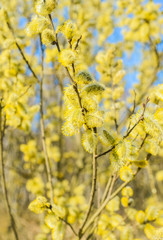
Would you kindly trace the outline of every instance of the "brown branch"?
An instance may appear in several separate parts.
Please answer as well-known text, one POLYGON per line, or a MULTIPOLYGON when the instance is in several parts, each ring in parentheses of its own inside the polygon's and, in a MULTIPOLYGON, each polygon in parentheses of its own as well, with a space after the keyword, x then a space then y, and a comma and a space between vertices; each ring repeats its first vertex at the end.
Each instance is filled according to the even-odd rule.
MULTIPOLYGON (((83 233, 85 233, 88 229, 92 223, 93 223, 96 218, 97 217, 99 216, 110 200, 112 200, 124 187, 130 183, 133 179, 132 180, 125 182, 119 186, 120 187, 116 189, 113 193, 114 194, 109 195, 109 193, 107 197, 100 207, 93 215, 89 221, 88 221, 83 230, 83 233)), ((140 170, 140 169, 139 167, 134 175, 134 178, 140 170)), ((112 185, 114 185, 114 183, 112 180, 112 185)), ((112 188, 113 188, 113 186, 109 187, 112 188)))
MULTIPOLYGON (((103 203, 108 196, 111 195, 113 187, 117 178, 115 173, 114 175, 112 175, 109 179, 105 189, 104 193, 102 197, 101 204, 103 204, 103 203)), ((96 222, 92 229, 91 228, 91 232, 87 238, 88 240, 89 238, 89 236, 93 236, 94 232, 94 231, 96 228, 98 223, 99 217, 99 215, 96 220, 96 222)))
MULTIPOLYGON (((143 111, 140 117, 136 123, 134 124, 132 128, 127 131, 127 132, 123 137, 123 139, 127 138, 130 134, 140 122, 141 121, 145 120, 144 119, 144 115, 146 108, 147 105, 149 101, 149 98, 147 97, 146 101, 143 105, 143 111)), ((118 143, 114 145, 108 150, 96 156, 96 158, 98 158, 104 155, 105 155, 110 152, 114 149, 115 149, 115 147, 121 142, 118 142, 118 143)))
MULTIPOLYGON (((68 69, 68 67, 65 67, 67 74, 69 78, 73 85, 73 87, 78 97, 80 107, 81 107, 83 113, 83 108, 81 103, 81 99, 78 88, 77 83, 75 82, 68 69)), ((53 29, 55 36, 56 34, 56 38, 55 45, 57 46, 58 52, 62 51, 60 49, 60 47, 57 35, 55 29, 52 19, 51 14, 47 15, 49 16, 49 19, 51 23, 51 25, 53 29)), ((73 64, 73 71, 75 75, 75 68, 73 64)))
MULTIPOLYGON (((84 227, 88 219, 92 209, 96 190, 97 172, 97 165, 96 150, 94 150, 93 155, 93 161, 92 163, 93 167, 92 182, 92 186, 91 191, 90 198, 88 206, 88 210, 87 211, 82 225, 80 229, 79 230, 79 234, 78 232, 79 240, 82 236, 82 230, 84 227)), ((81 98, 79 92, 77 83, 74 80, 69 71, 68 67, 65 67, 67 74, 69 77, 73 85, 73 87, 77 95, 80 107, 82 111, 83 116, 85 116, 85 112, 83 107, 82 106, 81 98)), ((56 34, 56 39, 55 43, 57 47, 59 53, 61 51, 54 25, 52 19, 51 14, 49 14, 49 19, 51 23, 55 36, 56 34)), ((82 37, 80 37, 77 42, 75 49, 77 49, 79 42, 81 38, 82 37)), ((73 63, 72 67, 74 75, 75 75, 75 67, 73 63)), ((96 128, 93 129, 94 133, 96 133, 96 128)))
POLYGON ((71 228, 72 232, 77 236, 78 236, 72 225, 66 221, 66 220, 61 218, 61 217, 58 218, 71 228))
MULTIPOLYGON (((140 96, 137 102, 136 103, 136 99, 135 98, 134 108, 136 108, 142 101, 142 100, 146 95, 146 94, 150 88, 151 86, 156 80, 157 73, 160 67, 160 62, 161 64, 159 53, 157 49, 157 48, 156 44, 153 43, 151 39, 149 39, 150 47, 151 45, 151 51, 153 47, 153 51, 154 51, 157 61, 157 63, 155 67, 154 73, 152 77, 152 79, 153 80, 149 81, 149 85, 147 86, 145 90, 140 96)), ((122 127, 124 123, 125 123, 128 118, 130 118, 133 113, 132 110, 129 110, 129 112, 122 122, 120 127, 122 127)))
POLYGON ((135 112, 136 106, 136 91, 134 89, 134 98, 133 107, 132 114, 136 113, 135 112))
MULTIPOLYGON (((63 140, 62 127, 63 121, 62 117, 63 107, 62 94, 63 96, 63 85, 61 80, 59 77, 60 96, 59 103, 59 134, 58 132, 59 136, 59 144, 60 154, 60 158, 58 162, 57 163, 57 170, 60 174, 61 167, 61 164, 63 156, 63 140)), ((59 179, 59 176, 58 177, 59 179)))
POLYGON ((32 68, 30 64, 25 56, 23 51, 20 46, 16 40, 14 31, 9 21, 7 21, 7 23, 8 27, 12 34, 15 40, 15 43, 23 59, 27 65, 32 74, 39 84, 39 79, 32 68))
POLYGON ((77 49, 79 45, 80 40, 82 39, 82 34, 77 41, 76 45, 74 49, 74 50, 78 50, 77 49))
POLYGON ((112 180, 114 176, 112 175, 109 179, 105 188, 102 198, 101 203, 103 203, 107 196, 109 191, 112 180))
POLYGON ((28 91, 32 86, 32 84, 30 84, 26 89, 17 99, 17 101, 27 93, 28 91))
POLYGON ((115 149, 115 148, 118 144, 118 143, 114 145, 110 148, 110 149, 96 156, 96 158, 98 158, 105 155, 110 152, 114 149, 115 149))
POLYGON ((48 180, 50 184, 51 201, 51 205, 54 201, 53 187, 52 180, 52 174, 50 164, 50 162, 47 150, 46 142, 45 131, 44 121, 43 104, 43 89, 44 71, 44 64, 43 47, 41 38, 41 34, 40 36, 40 40, 41 52, 41 60, 42 74, 40 84, 40 121, 41 133, 42 145, 45 158, 45 162, 47 174, 48 180))
POLYGON ((23 51, 20 46, 16 41, 15 39, 16 45, 19 51, 22 56, 22 57, 26 63, 29 69, 32 73, 33 75, 36 79, 39 84, 39 80, 37 76, 33 70, 31 66, 25 56, 23 52, 23 51))
POLYGON ((90 198, 87 211, 85 217, 81 226, 79 230, 78 237, 79 235, 79 239, 81 239, 83 235, 83 232, 82 232, 85 225, 88 219, 92 209, 95 195, 96 189, 97 173, 97 158, 95 157, 96 155, 96 149, 94 149, 93 154, 93 159, 92 166, 93 164, 92 168, 93 166, 92 182, 92 187, 91 191, 90 198))
POLYGON ((149 134, 146 134, 140 146, 139 150, 143 147, 146 139, 147 139, 148 135, 149 134))
MULTIPOLYGON (((105 200, 103 201, 101 206, 97 210, 91 218, 87 223, 83 229, 83 234, 85 234, 85 233, 94 221, 96 218, 97 217, 99 216, 110 200, 112 200, 122 189, 132 181, 141 169, 141 168, 138 167, 137 170, 133 176, 134 177, 130 180, 121 184, 117 189, 117 191, 116 189, 112 195, 111 192, 113 190, 109 190, 109 193, 105 200)), ((151 156, 151 154, 147 154, 147 157, 146 158, 148 162, 151 156)), ((116 176, 112 181, 112 183, 116 180, 116 176)), ((110 188, 113 188, 111 185, 110 188)))
MULTIPOLYGON (((4 159, 3 153, 4 149, 3 146, 3 142, 5 131, 5 124, 6 123, 2 124, 2 104, 0 100, 0 159, 2 176, 1 180, 2 182, 2 186, 4 194, 6 204, 9 216, 11 222, 11 226, 14 234, 15 239, 18 240, 20 240, 19 239, 16 227, 15 220, 12 213, 11 208, 9 201, 8 193, 7 189, 6 180, 5 172, 4 159)), ((4 121, 5 123, 5 120, 4 121)))

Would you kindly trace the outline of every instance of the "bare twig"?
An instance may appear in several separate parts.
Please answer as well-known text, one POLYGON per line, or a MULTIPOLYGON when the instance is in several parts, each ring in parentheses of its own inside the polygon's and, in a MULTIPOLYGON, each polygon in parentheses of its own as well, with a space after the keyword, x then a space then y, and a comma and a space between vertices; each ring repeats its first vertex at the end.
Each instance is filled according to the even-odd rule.
POLYGON ((82 34, 79 39, 77 41, 76 45, 74 49, 76 50, 78 48, 80 40, 82 39, 82 34))
POLYGON ((82 232, 85 225, 88 219, 91 212, 91 210, 93 206, 94 199, 96 190, 97 172, 97 158, 95 157, 96 155, 96 151, 94 148, 93 157, 93 168, 92 183, 92 187, 91 191, 90 198, 87 211, 81 227, 80 228, 79 232, 78 236, 79 234, 79 239, 81 239, 83 235, 83 233, 82 232))
MULTIPOLYGON (((152 48, 155 54, 157 63, 156 64, 153 75, 152 74, 151 80, 148 85, 140 96, 138 100, 136 102, 136 97, 135 99, 134 108, 136 108, 140 103, 141 105, 142 100, 146 95, 148 91, 154 82, 156 81, 157 73, 160 67, 160 62, 161 64, 159 53, 157 49, 157 45, 153 43, 152 39, 150 37, 149 41, 150 45, 152 51, 152 48)), ((128 118, 130 118, 133 113, 132 109, 131 111, 130 109, 129 112, 127 115, 121 123, 119 127, 123 127, 124 124, 128 118)))
MULTIPOLYGON (((117 178, 115 173, 114 175, 112 175, 109 179, 105 189, 104 193, 102 197, 101 204, 103 204, 103 203, 108 196, 111 195, 112 190, 116 180, 117 178)), ((88 239, 90 238, 88 237, 93 235, 96 228, 98 224, 99 216, 96 218, 96 222, 90 232, 91 232, 87 238, 88 239)))
POLYGON ((114 176, 112 175, 109 179, 106 186, 105 190, 102 197, 101 203, 103 203, 106 198, 108 194, 111 183, 114 176))
POLYGON ((143 147, 146 139, 147 139, 148 135, 149 134, 146 134, 140 146, 139 150, 143 147))
POLYGON ((41 38, 41 34, 40 36, 40 40, 41 52, 41 60, 42 74, 40 84, 40 121, 41 133, 42 145, 45 158, 45 163, 47 172, 48 180, 50 184, 51 201, 51 205, 53 203, 54 199, 53 189, 52 178, 52 174, 50 164, 49 158, 47 150, 46 142, 45 131, 44 121, 43 104, 43 89, 44 71, 44 64, 43 47, 41 38))
MULTIPOLYGON (((98 217, 106 206, 108 202, 114 198, 125 186, 129 184, 129 182, 133 180, 132 178, 132 180, 125 182, 118 187, 120 188, 116 188, 118 189, 114 191, 113 194, 110 195, 109 193, 107 197, 100 207, 93 215, 89 221, 87 223, 83 229, 83 233, 85 233, 88 229, 92 223, 93 223, 96 218, 97 217, 98 217)), ((114 181, 112 181, 112 185, 110 187, 110 192, 111 192, 114 185, 114 181)), ((139 167, 134 175, 134 178, 140 170, 140 169, 139 167)))
POLYGON ((66 221, 66 220, 61 218, 60 216, 59 219, 65 223, 65 224, 69 226, 75 235, 77 236, 77 234, 72 225, 66 221))
POLYGON ((23 59, 27 65, 32 74, 39 84, 39 79, 32 68, 30 64, 25 56, 23 51, 20 46, 16 40, 14 31, 9 21, 7 21, 7 23, 8 27, 12 34, 15 40, 15 43, 23 59))
MULTIPOLYGON (((1 182, 2 180, 2 186, 6 203, 7 208, 11 223, 12 231, 13 229, 14 236, 16 240, 20 240, 19 239, 16 227, 15 220, 12 213, 11 208, 9 201, 8 193, 6 184, 6 180, 4 163, 3 148, 3 142, 5 131, 5 124, 2 123, 2 104, 0 100, 0 158, 1 166, 2 178, 1 182)), ((5 123, 5 120, 4 121, 5 123)))
POLYGON ((17 99, 18 100, 25 95, 32 86, 32 84, 30 84, 26 89, 17 99))
POLYGON ((136 91, 134 89, 134 100, 132 114, 136 113, 135 112, 136 106, 136 91))

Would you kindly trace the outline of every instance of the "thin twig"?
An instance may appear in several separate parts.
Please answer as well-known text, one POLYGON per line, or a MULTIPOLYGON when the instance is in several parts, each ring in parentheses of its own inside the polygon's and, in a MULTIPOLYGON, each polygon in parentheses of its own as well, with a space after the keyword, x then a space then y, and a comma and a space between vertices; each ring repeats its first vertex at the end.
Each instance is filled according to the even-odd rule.
MULTIPOLYGON (((81 101, 81 98, 79 92, 77 84, 74 80, 69 71, 68 67, 65 67, 67 74, 69 78, 73 85, 73 87, 78 97, 79 103, 80 106, 83 111, 83 109, 81 101)), ((49 16, 49 19, 55 35, 56 35, 56 39, 55 43, 57 47, 59 53, 61 50, 60 51, 60 47, 57 35, 55 29, 52 19, 51 14, 47 15, 49 16)), ((73 71, 75 74, 75 68, 73 65, 73 71)), ((82 114, 83 112, 82 110, 82 114)))
POLYGON ((77 41, 76 45, 74 49, 74 50, 78 50, 77 49, 79 45, 80 40, 82 39, 82 34, 77 41))
POLYGON ((25 56, 23 51, 20 46, 16 40, 14 31, 9 21, 7 21, 7 23, 8 27, 12 34, 14 38, 15 42, 16 45, 21 55, 28 67, 34 77, 37 81, 39 84, 39 79, 32 68, 30 64, 25 56))
POLYGON ((41 34, 40 36, 40 40, 41 52, 41 62, 42 74, 40 84, 40 121, 41 133, 42 145, 45 158, 45 163, 47 172, 48 180, 50 184, 51 201, 51 205, 54 201, 53 187, 52 180, 52 174, 50 164, 49 158, 47 150, 46 142, 45 131, 44 121, 43 104, 43 89, 44 71, 44 62, 43 47, 41 38, 41 34))
POLYGON ((110 148, 110 149, 96 156, 96 158, 98 158, 105 155, 110 152, 114 149, 115 149, 115 148, 118 144, 118 143, 114 145, 110 148))
MULTIPOLYGON (((113 187, 117 178, 115 173, 114 175, 112 175, 109 179, 103 195, 101 202, 102 205, 103 203, 107 197, 111 195, 113 187)), ((91 232, 87 238, 88 240, 90 235, 91 236, 92 236, 94 232, 94 231, 96 228, 98 223, 99 217, 99 215, 96 219, 96 223, 95 224, 91 230, 91 232)))
MULTIPOLYGON (((63 217, 58 217, 59 219, 60 220, 66 224, 66 225, 70 227, 73 233, 77 236, 78 236, 78 235, 71 224, 68 222, 66 222, 68 221, 62 218, 63 217)), ((54 213, 52 209, 53 208, 51 204, 50 206, 46 207, 54 213)))
MULTIPOLYGON (((88 229, 90 226, 94 221, 100 214, 106 206, 108 202, 114 198, 125 186, 129 184, 129 182, 130 182, 134 179, 130 179, 132 180, 125 182, 122 184, 121 184, 119 188, 115 190, 113 194, 109 195, 108 193, 108 196, 100 207, 94 214, 91 218, 87 223, 83 229, 83 233, 85 233, 88 229)), ((140 169, 139 167, 133 177, 135 177, 140 170, 140 169)), ((112 180, 112 185, 114 185, 114 183, 112 180)), ((111 188, 114 186, 109 187, 111 188)))
POLYGON ((75 235, 78 236, 72 225, 66 221, 66 220, 61 218, 60 216, 59 219, 65 223, 65 224, 69 226, 75 235))
MULTIPOLYGON (((133 180, 133 179, 141 169, 142 168, 138 168, 136 172, 131 180, 127 182, 125 182, 111 195, 112 190, 110 190, 114 187, 110 185, 113 183, 115 183, 116 178, 117 179, 116 175, 112 176, 109 180, 107 184, 106 188, 104 192, 103 198, 102 198, 103 200, 101 202, 101 206, 97 211, 92 217, 87 225, 87 227, 86 225, 84 230, 83 228, 83 232, 85 233, 89 227, 94 221, 96 218, 97 217, 101 214, 102 211, 110 200, 114 198, 121 190, 124 187, 131 181, 133 180), (108 195, 106 194, 107 190, 109 190, 108 193, 108 195), (104 197, 105 196, 107 197, 104 197)), ((147 162, 150 159, 151 155, 152 154, 147 154, 147 158, 146 156, 147 162)), ((94 227, 92 231, 94 231, 95 227, 94 227)), ((144 142, 144 138, 142 142, 142 143, 144 142)), ((143 144, 140 145, 143 146, 143 144)))
MULTIPOLYGON (((136 103, 136 98, 135 101, 135 105, 134 109, 135 108, 142 102, 142 100, 146 95, 148 91, 152 85, 157 79, 157 74, 160 67, 160 62, 161 64, 159 53, 157 49, 157 45, 153 43, 151 39, 149 39, 150 44, 151 48, 151 52, 152 51, 152 47, 155 54, 157 63, 156 64, 153 75, 151 79, 151 82, 150 80, 148 85, 140 96, 137 102, 136 103)), ((132 110, 129 110, 129 114, 127 114, 127 115, 121 123, 120 127, 122 127, 124 123, 125 123, 128 118, 130 118, 133 113, 132 110)))
MULTIPOLYGON (((97 165, 96 150, 94 150, 93 155, 93 168, 92 181, 92 185, 90 198, 88 206, 88 210, 87 211, 82 225, 80 229, 79 230, 79 234, 78 232, 79 240, 82 236, 82 230, 86 223, 88 219, 91 212, 95 195, 96 190, 97 172, 97 165)), ((81 98, 79 92, 77 83, 74 80, 69 71, 68 67, 65 67, 67 73, 73 85, 73 87, 77 95, 80 107, 82 111, 83 116, 85 116, 85 110, 82 106, 81 98)), ((49 19, 55 35, 56 35, 56 39, 55 43, 57 47, 59 53, 61 51, 54 25, 52 19, 51 14, 49 14, 49 19)), ((75 48, 77 49, 79 42, 81 38, 81 36, 78 40, 75 48)), ((74 64, 72 66, 74 75, 75 77, 75 68, 74 64)), ((96 133, 96 128, 93 129, 94 133, 96 133)))
POLYGON ((139 150, 143 147, 146 139, 147 139, 148 135, 149 134, 146 134, 140 146, 139 150))
POLYGON ((102 197, 101 203, 103 203, 107 196, 109 191, 110 185, 112 181, 113 177, 113 174, 109 179, 105 188, 104 193, 102 197))
MULTIPOLYGON (((149 98, 147 98, 145 103, 143 105, 143 111, 140 117, 136 123, 134 124, 132 128, 127 131, 127 132, 123 137, 123 139, 127 138, 130 134, 140 122, 144 120, 144 115, 146 108, 147 105, 149 101, 149 98)), ((114 149, 115 149, 115 147, 121 142, 118 142, 118 143, 114 145, 108 150, 96 156, 96 158, 98 158, 104 155, 105 155, 110 152, 114 149)))
POLYGON ((5 124, 2 124, 2 105, 0 101, 0 158, 1 166, 2 176, 1 180, 2 182, 2 186, 6 203, 7 208, 11 223, 12 231, 13 229, 14 236, 16 240, 20 240, 19 239, 16 227, 15 220, 12 213, 11 208, 9 201, 7 188, 6 181, 4 161, 3 150, 3 142, 5 131, 5 124))
POLYGON ((136 106, 136 91, 134 89, 134 100, 132 114, 136 113, 135 112, 136 106))
MULTIPOLYGON (((57 163, 57 170, 60 174, 62 160, 63 156, 63 140, 62 127, 63 121, 62 117, 63 107, 62 94, 63 96, 63 85, 61 80, 59 77, 60 96, 59 103, 59 144, 60 154, 60 158, 58 162, 57 163)), ((59 175, 58 178, 60 178, 59 175)))
POLYGON ((94 199, 96 190, 97 172, 97 158, 95 157, 96 155, 96 149, 94 149, 93 154, 93 165, 92 163, 93 167, 92 165, 93 169, 92 182, 92 187, 91 191, 90 198, 87 211, 85 217, 81 226, 79 230, 79 239, 81 239, 83 235, 82 231, 88 219, 91 212, 91 210, 93 206, 94 199))
POLYGON ((32 84, 30 84, 26 89, 17 99, 18 100, 24 96, 32 86, 32 84))

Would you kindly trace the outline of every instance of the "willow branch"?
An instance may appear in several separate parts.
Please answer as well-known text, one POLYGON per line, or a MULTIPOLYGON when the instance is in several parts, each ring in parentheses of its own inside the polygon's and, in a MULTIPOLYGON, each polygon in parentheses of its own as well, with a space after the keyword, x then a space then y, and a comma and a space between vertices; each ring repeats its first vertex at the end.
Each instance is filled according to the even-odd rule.
MULTIPOLYGON (((2 124, 2 104, 0 101, 0 158, 1 168, 1 172, 2 178, 1 176, 2 186, 3 190, 6 204, 7 208, 7 209, 11 223, 12 231, 13 229, 14 236, 16 240, 20 240, 19 239, 16 227, 15 220, 12 213, 11 208, 9 201, 8 193, 7 188, 6 181, 4 161, 3 150, 4 150, 3 146, 3 142, 5 131, 5 124, 2 124)), ((4 121, 5 123, 5 120, 4 121)))
POLYGON ((79 45, 80 40, 82 39, 82 34, 77 41, 76 45, 74 49, 77 50, 77 49, 79 45))
MULTIPOLYGON (((114 176, 113 174, 111 178, 110 176, 110 178, 107 185, 102 199, 101 203, 102 205, 104 201, 108 196, 108 199, 110 195, 111 196, 112 191, 117 178, 115 173, 114 176)), ((91 231, 91 235, 90 233, 89 236, 87 238, 88 240, 90 235, 91 237, 92 236, 95 229, 96 229, 98 222, 98 220, 100 213, 96 219, 96 222, 91 231)))
POLYGON ((60 158, 58 162, 57 163, 57 170, 60 174, 61 166, 61 164, 63 156, 63 140, 62 127, 63 121, 62 117, 63 107, 63 102, 62 98, 63 92, 63 85, 61 79, 59 79, 60 94, 59 105, 59 144, 60 154, 60 158))
MULTIPOLYGON (((58 217, 59 219, 60 220, 66 224, 68 226, 69 226, 74 234, 75 235, 77 236, 77 234, 73 227, 70 223, 66 222, 68 221, 60 217, 58 217)), ((54 213, 52 210, 52 205, 51 205, 47 208, 50 210, 54 213)))
POLYGON ((91 191, 90 198, 87 211, 84 219, 82 225, 79 230, 79 239, 81 239, 83 235, 83 233, 82 232, 85 225, 88 219, 92 209, 95 195, 96 190, 97 174, 97 158, 95 157, 96 155, 96 151, 94 148, 93 154, 93 158, 92 165, 93 169, 92 180, 92 186, 91 191))
POLYGON ((101 202, 103 203, 106 198, 108 194, 109 190, 113 177, 113 174, 109 179, 107 183, 106 187, 103 194, 101 202))
MULTIPOLYGON (((105 200, 99 208, 98 210, 97 208, 97 210, 91 218, 87 223, 83 229, 83 233, 85 233, 94 221, 96 218, 97 217, 99 216, 106 206, 110 200, 111 200, 126 186, 133 180, 141 169, 141 168, 138 167, 137 170, 133 176, 134 177, 130 180, 121 184, 114 192, 114 193, 110 195, 109 193, 107 197, 105 200)), ((150 159, 151 155, 152 154, 147 154, 147 158, 146 156, 147 162, 150 159)), ((115 179, 116 181, 116 178, 115 179)))
POLYGON ((74 234, 75 235, 77 236, 77 234, 72 225, 65 220, 66 219, 59 218, 60 220, 64 222, 67 226, 69 226, 74 234))
MULTIPOLYGON (((96 150, 94 150, 93 155, 93 159, 92 164, 93 168, 92 181, 92 185, 90 197, 88 206, 88 210, 87 211, 82 225, 79 231, 78 236, 79 234, 79 240, 82 236, 82 231, 88 219, 92 209, 95 195, 96 190, 97 172, 97 165, 96 150)), ((80 107, 82 111, 83 116, 85 116, 85 114, 84 110, 82 106, 81 98, 79 92, 77 83, 74 80, 69 71, 68 67, 65 67, 68 76, 69 76, 71 83, 72 81, 73 87, 77 95, 80 107)), ((59 53, 61 51, 54 25, 52 19, 51 14, 49 14, 49 19, 55 35, 56 35, 56 39, 55 43, 57 47, 59 53)), ((75 74, 75 67, 76 66, 72 65, 74 76, 75 74)), ((81 39, 80 37, 77 43, 76 48, 77 49, 79 42, 81 39)), ((92 129, 94 132, 95 134, 96 132, 96 128, 92 129)))
MULTIPOLYGON (((84 234, 90 226, 101 213, 108 203, 111 200, 129 183, 130 183, 137 174, 141 169, 142 168, 138 168, 136 172, 131 180, 127 182, 125 182, 111 195, 112 190, 115 182, 117 178, 116 175, 112 176, 109 180, 106 187, 101 203, 101 207, 97 210, 90 220, 86 225, 83 230, 84 234), (108 192, 108 194, 105 193, 108 192)), ((147 136, 146 135, 142 142, 140 146, 139 150, 141 149, 145 140, 147 136)), ((147 154, 147 158, 146 156, 147 162, 150 159, 151 155, 152 154, 147 154)))
MULTIPOLYGON (((32 68, 30 64, 25 56, 25 55, 22 49, 16 40, 14 31, 9 21, 7 21, 7 23, 8 27, 12 34, 15 40, 15 43, 23 59, 27 65, 33 76, 37 81, 39 84, 39 79, 32 68)), ((31 84, 30 86, 32 86, 31 84)))
MULTIPOLYGON (((110 195, 109 193, 107 197, 100 207, 94 214, 91 218, 87 223, 83 229, 83 233, 85 233, 88 229, 92 223, 93 223, 96 218, 97 217, 99 216, 110 200, 112 200, 124 187, 130 183, 133 179, 129 180, 131 181, 123 182, 125 183, 121 184, 119 188, 116 189, 118 190, 115 190, 113 194, 110 195)), ((140 168, 138 168, 138 169, 134 176, 135 177, 140 170, 140 168)), ((114 181, 112 181, 112 182, 114 186, 114 181)), ((109 187, 112 188, 112 187, 113 186, 109 187)))
MULTIPOLYGON (((131 127, 133 128, 128 129, 127 133, 123 136, 123 139, 127 138, 130 134, 140 122, 144 120, 144 115, 147 105, 149 101, 149 98, 147 97, 146 101, 143 105, 143 111, 140 117, 136 123, 131 127)), ((114 149, 115 149, 115 147, 121 142, 118 142, 118 143, 114 145, 108 150, 96 156, 96 158, 98 158, 104 155, 105 155, 110 152, 114 149)))
MULTIPOLYGON (((158 52, 156 44, 153 43, 151 39, 149 39, 150 47, 151 45, 151 50, 153 49, 154 52, 156 57, 156 61, 157 61, 153 75, 151 79, 151 81, 149 81, 149 85, 147 86, 145 90, 140 96, 137 102, 136 103, 136 99, 135 98, 134 105, 134 109, 136 109, 136 108, 142 101, 142 100, 146 95, 148 91, 151 86, 156 80, 158 69, 159 71, 161 61, 160 60, 159 52, 158 52)), ((130 118, 133 113, 132 109, 131 111, 130 109, 129 112, 122 122, 120 126, 121 127, 123 127, 124 124, 128 118, 130 118)))
POLYGON ((50 184, 51 201, 51 205, 53 203, 54 199, 53 189, 52 178, 52 174, 51 170, 49 157, 48 155, 46 143, 45 130, 44 121, 43 104, 43 89, 44 71, 44 64, 43 47, 41 37, 40 35, 41 56, 41 60, 42 74, 40 84, 40 119, 41 135, 42 145, 45 158, 46 171, 47 171, 48 180, 50 184))
MULTIPOLYGON (((68 67, 65 67, 65 69, 69 78, 73 85, 73 87, 77 95, 79 102, 79 104, 82 110, 83 110, 82 104, 81 102, 81 98, 79 93, 77 84, 74 80, 69 71, 68 67)), ((60 47, 57 34, 56 33, 54 25, 52 19, 51 14, 47 15, 49 16, 49 19, 55 35, 56 37, 55 45, 56 45, 58 52, 62 51, 60 49, 60 47)), ((73 70, 74 72, 74 68, 73 66, 73 70)))

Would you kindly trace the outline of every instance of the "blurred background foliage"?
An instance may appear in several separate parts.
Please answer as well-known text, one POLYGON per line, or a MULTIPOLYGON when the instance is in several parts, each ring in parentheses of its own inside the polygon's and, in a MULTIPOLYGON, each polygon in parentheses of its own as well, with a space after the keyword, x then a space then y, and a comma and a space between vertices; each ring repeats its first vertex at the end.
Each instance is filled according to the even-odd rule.
MULTIPOLYGON (((100 107, 104 113, 104 125, 111 135, 119 140, 125 133, 129 125, 135 123, 135 113, 141 108, 146 98, 150 97, 149 110, 153 114, 157 111, 157 117, 161 127, 163 123, 163 86, 162 82, 163 44, 163 1, 125 0, 108 0, 104 1, 96 0, 60 0, 56 8, 52 13, 53 22, 58 31, 58 38, 63 49, 67 48, 67 42, 68 34, 58 27, 69 19, 76 24, 75 33, 72 43, 73 47, 82 35, 78 48, 78 59, 76 65, 76 71, 89 70, 95 79, 106 86, 106 90, 99 99, 100 107)), ((41 27, 41 19, 38 26, 28 25, 35 15, 34 0, 14 0, 10 1, 0 0, 0 95, 7 119, 7 126, 5 131, 4 146, 5 173, 10 204, 12 209, 20 239, 27 240, 42 240, 51 239, 50 229, 45 221, 45 214, 37 215, 28 210, 28 206, 39 194, 50 198, 50 185, 47 181, 44 153, 42 147, 40 129, 40 100, 39 89, 36 78, 34 78, 22 57, 15 41, 19 44, 32 68, 38 77, 41 78, 41 52, 39 36, 41 27), (8 17, 15 36, 6 23, 8 17), (6 9, 8 16, 4 15, 6 9)), ((65 208, 67 221, 77 228, 82 221, 85 210, 86 212, 91 186, 91 176, 92 172, 91 155, 85 151, 81 143, 83 129, 73 136, 66 136, 62 134, 65 106, 63 96, 65 91, 68 97, 70 93, 66 91, 65 86, 69 86, 69 79, 62 65, 66 64, 62 59, 58 59, 57 47, 47 43, 46 38, 43 46, 45 62, 43 91, 44 95, 44 111, 46 142, 53 179, 54 203, 65 208)), ((107 206, 100 218, 94 235, 90 236, 90 239, 122 240, 143 239, 161 239, 163 231, 156 234, 151 231, 163 228, 163 161, 163 142, 157 135, 157 139, 151 137, 145 138, 145 142, 140 154, 139 160, 142 160, 143 168, 129 185, 131 187, 124 190, 113 200, 107 206), (146 154, 151 155, 148 164, 144 162, 146 154)), ((108 180, 112 173, 110 159, 116 157, 109 154, 98 159, 97 196, 95 203, 97 208, 108 180)), ((9 218, 7 214, 2 188, 0 188, 0 240, 10 240, 14 239, 9 218)), ((138 130, 132 132, 130 141, 136 138, 136 144, 140 144, 145 136, 140 126, 138 130)), ((98 153, 106 151, 105 139, 101 132, 101 141, 104 145, 98 144, 98 153)), ((76 239, 68 227, 66 227, 63 239, 76 239)), ((157 130, 152 126, 147 135, 153 136, 157 130)), ((123 176, 115 183, 115 189, 122 182, 123 176)), ((93 108, 93 101, 84 104, 93 108)), ((89 153, 89 145, 86 149, 89 153)))

